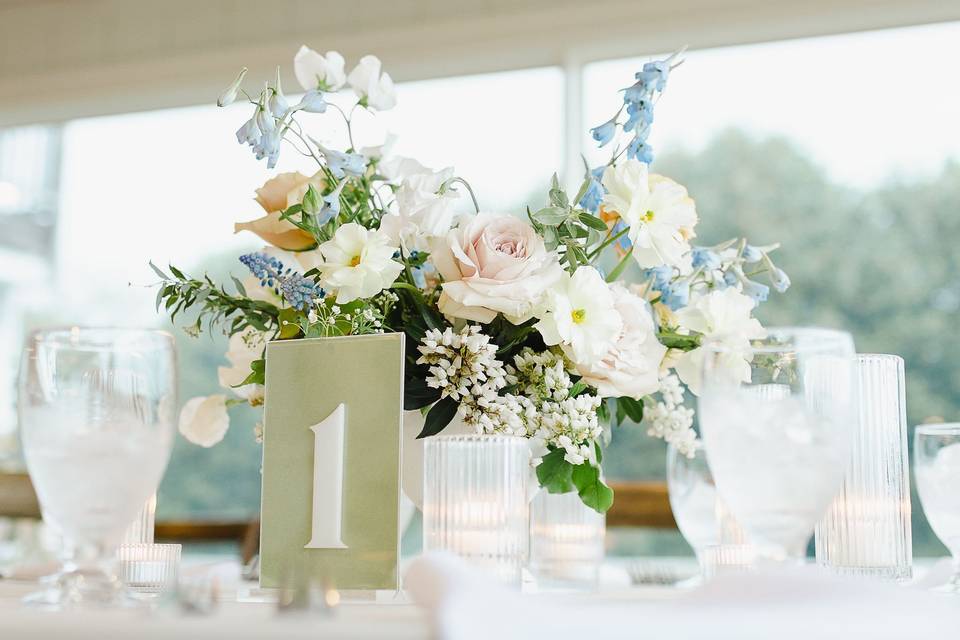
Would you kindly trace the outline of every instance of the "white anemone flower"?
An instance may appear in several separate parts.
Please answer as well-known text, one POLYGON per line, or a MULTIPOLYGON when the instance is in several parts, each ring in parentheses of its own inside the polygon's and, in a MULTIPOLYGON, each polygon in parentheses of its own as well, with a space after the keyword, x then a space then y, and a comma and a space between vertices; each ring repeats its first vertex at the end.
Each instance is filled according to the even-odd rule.
POLYGON ((221 386, 254 405, 262 404, 264 393, 264 386, 257 384, 242 384, 251 373, 251 364, 262 357, 267 339, 266 334, 251 327, 229 337, 228 350, 225 356, 231 366, 218 366, 218 379, 221 386))
MULTIPOLYGON (((747 382, 751 379, 751 359, 750 340, 765 338, 766 332, 758 320, 751 315, 755 304, 752 299, 732 287, 720 290, 714 290, 700 297, 688 306, 676 312, 676 319, 680 327, 702 334, 705 341, 722 344, 727 350, 718 360, 717 364, 725 370, 732 380, 747 382)), ((699 347, 680 356, 675 366, 677 374, 693 393, 698 394, 701 382, 701 368, 703 361, 703 348, 699 347)))
POLYGON ((612 292, 597 270, 590 266, 580 266, 572 276, 565 275, 547 293, 543 312, 537 315, 540 319, 536 326, 548 346, 561 345, 575 361, 586 364, 598 362, 608 353, 621 333, 623 325, 621 317, 616 309, 612 292))
POLYGON ((356 223, 347 223, 338 228, 332 239, 320 245, 319 250, 324 260, 320 267, 323 286, 329 291, 336 291, 336 302, 341 305, 360 298, 368 298, 391 286, 404 266, 392 258, 399 248, 391 245, 388 237, 384 234, 369 230, 356 223))
POLYGON ((178 428, 180 433, 191 443, 204 447, 211 447, 221 441, 229 428, 229 417, 227 411, 226 398, 223 394, 191 398, 180 411, 178 428))
POLYGON ((305 91, 317 90, 335 92, 342 88, 346 82, 344 57, 336 51, 329 51, 325 56, 305 46, 301 46, 294 58, 294 70, 296 78, 305 91))
POLYGON ((347 80, 359 99, 368 106, 381 111, 393 108, 396 104, 396 95, 393 81, 389 74, 385 72, 381 73, 381 62, 376 56, 368 55, 360 59, 359 63, 348 75, 347 80))
POLYGON ((641 267, 648 268, 664 265, 681 267, 690 249, 689 240, 695 235, 693 230, 698 220, 694 202, 688 195, 684 187, 665 177, 648 173, 647 164, 634 160, 628 160, 615 166, 608 167, 604 173, 602 181, 607 191, 602 201, 602 207, 609 212, 616 212, 629 228, 628 236, 633 246, 632 256, 641 267))

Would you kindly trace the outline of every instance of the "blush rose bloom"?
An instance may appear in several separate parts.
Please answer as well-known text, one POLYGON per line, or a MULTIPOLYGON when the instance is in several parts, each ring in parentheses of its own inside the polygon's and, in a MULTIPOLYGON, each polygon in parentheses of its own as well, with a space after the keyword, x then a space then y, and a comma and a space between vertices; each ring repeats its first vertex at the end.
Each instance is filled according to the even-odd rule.
POLYGON ((443 280, 442 293, 438 302, 439 310, 449 317, 489 324, 501 312, 511 323, 518 324, 529 319, 547 291, 564 273, 556 253, 547 251, 542 240, 530 225, 513 216, 481 213, 464 221, 445 236, 431 240, 431 257, 443 280))
POLYGON ((627 290, 623 285, 618 283, 610 285, 614 307, 622 320, 622 330, 607 354, 601 360, 591 363, 574 363, 584 382, 596 388, 601 397, 628 397, 639 399, 658 390, 660 367, 668 349, 657 340, 655 323, 648 304, 639 296, 627 290))
POLYGON ((323 186, 323 176, 319 173, 312 177, 295 172, 280 174, 269 180, 260 188, 256 190, 257 195, 256 200, 267 213, 262 217, 252 221, 235 224, 235 233, 245 230, 251 231, 268 243, 282 249, 293 251, 301 251, 312 247, 317 243, 312 235, 300 229, 287 220, 281 220, 280 215, 288 207, 301 202, 310 184, 321 190, 323 186))

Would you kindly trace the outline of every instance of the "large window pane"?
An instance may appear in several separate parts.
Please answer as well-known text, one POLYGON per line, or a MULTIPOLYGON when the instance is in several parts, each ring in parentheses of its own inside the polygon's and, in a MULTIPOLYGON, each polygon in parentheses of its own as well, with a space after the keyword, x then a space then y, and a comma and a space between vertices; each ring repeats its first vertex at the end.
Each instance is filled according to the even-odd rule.
MULTIPOLYGON (((272 174, 235 140, 233 132, 249 115, 249 106, 237 105, 220 110, 211 105, 68 122, 63 133, 62 185, 52 273, 38 280, 46 297, 9 296, 4 312, 17 318, 18 334, 32 326, 65 322, 169 326, 153 309, 155 290, 149 286, 156 278, 146 265, 150 258, 163 267, 169 261, 193 273, 208 271, 216 278, 243 271, 236 256, 261 246, 252 235, 232 235, 233 223, 262 215, 252 192, 272 174)), ((561 157, 562 73, 554 68, 446 79, 399 85, 399 107, 375 120, 363 114, 357 115, 358 146, 380 143, 387 130, 399 136, 393 152, 416 157, 429 166, 453 165, 473 186, 484 209, 519 212, 532 193, 543 190, 561 157)), ((243 406, 232 411, 232 428, 223 444, 205 450, 179 440, 158 501, 160 518, 228 518, 253 516, 259 509, 259 448, 252 435, 258 412, 243 406)), ((190 340, 175 327, 180 350, 181 398, 217 392, 216 366, 224 364, 226 345, 222 335, 190 340)), ((333 116, 306 116, 303 121, 322 141, 343 144, 333 116)), ((286 148, 276 171, 315 171, 310 162, 286 148)), ((2 379, 0 418, 12 424, 13 380, 2 379)), ((6 285, 0 280, 0 299, 6 285)), ((19 334, 8 341, 18 345, 19 334)))
MULTIPOLYGON (((960 234, 960 132, 956 125, 960 94, 950 80, 960 48, 960 23, 693 52, 673 76, 658 109, 651 140, 658 154, 653 168, 687 185, 702 217, 698 240, 707 245, 744 233, 760 243, 783 241, 779 262, 793 278, 793 288, 784 296, 771 295, 758 314, 766 324, 801 323, 843 327, 853 331, 860 352, 900 353, 907 362, 909 423, 960 413, 960 343, 955 336, 960 299, 960 258, 955 246, 960 234)), ((603 122, 616 107, 616 90, 628 84, 644 58, 597 63, 585 70, 585 110, 591 123, 603 122)), ((636 429, 619 432, 607 458, 612 472, 624 477, 662 477, 662 451, 637 444, 644 436, 636 429)), ((924 522, 915 496, 915 547, 918 554, 940 553, 941 548, 924 522)))

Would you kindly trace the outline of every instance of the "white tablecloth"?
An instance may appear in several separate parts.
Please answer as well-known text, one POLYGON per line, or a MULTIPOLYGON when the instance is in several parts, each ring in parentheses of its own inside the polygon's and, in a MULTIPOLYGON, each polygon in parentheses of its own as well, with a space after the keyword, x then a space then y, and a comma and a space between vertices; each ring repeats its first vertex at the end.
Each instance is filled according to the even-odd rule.
MULTIPOLYGON (((37 587, 27 582, 0 579, 0 639, 97 638, 253 640, 301 638, 491 640, 534 638, 601 640, 606 638, 693 639, 738 639, 865 638, 952 637, 960 627, 960 598, 892 585, 844 581, 813 571, 722 577, 699 589, 685 590, 657 587, 609 589, 595 594, 520 594, 498 588, 459 563, 433 558, 416 563, 418 577, 408 579, 412 594, 424 605, 344 602, 331 618, 318 614, 278 614, 275 605, 262 602, 240 602, 226 589, 225 600, 211 616, 184 617, 171 611, 70 612, 58 613, 32 610, 21 605, 20 598, 37 587)), ((241 596, 252 587, 240 588, 241 596)))

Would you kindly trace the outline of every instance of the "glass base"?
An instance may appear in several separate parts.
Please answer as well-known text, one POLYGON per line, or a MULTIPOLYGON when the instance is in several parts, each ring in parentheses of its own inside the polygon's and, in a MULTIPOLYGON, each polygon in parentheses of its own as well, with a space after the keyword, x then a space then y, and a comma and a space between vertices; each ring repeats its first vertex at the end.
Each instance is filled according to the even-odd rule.
POLYGON ((106 572, 98 569, 83 568, 65 570, 47 579, 45 588, 24 597, 22 601, 25 605, 54 610, 73 608, 111 608, 137 606, 137 601, 132 598, 120 580, 106 572))

